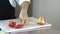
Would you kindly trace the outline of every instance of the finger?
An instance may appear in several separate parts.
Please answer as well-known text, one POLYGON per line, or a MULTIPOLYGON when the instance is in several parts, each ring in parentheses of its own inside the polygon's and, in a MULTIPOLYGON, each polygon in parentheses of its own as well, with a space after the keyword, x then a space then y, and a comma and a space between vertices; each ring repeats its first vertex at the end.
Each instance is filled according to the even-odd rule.
POLYGON ((23 23, 24 23, 24 20, 21 16, 20 18, 20 22, 23 23))
POLYGON ((28 20, 26 19, 24 19, 24 24, 28 24, 28 20))
POLYGON ((24 20, 24 24, 25 24, 27 20, 25 18, 24 20))
POLYGON ((24 20, 22 19, 21 23, 24 24, 24 20))
POLYGON ((22 22, 22 19, 20 17, 19 21, 22 22))

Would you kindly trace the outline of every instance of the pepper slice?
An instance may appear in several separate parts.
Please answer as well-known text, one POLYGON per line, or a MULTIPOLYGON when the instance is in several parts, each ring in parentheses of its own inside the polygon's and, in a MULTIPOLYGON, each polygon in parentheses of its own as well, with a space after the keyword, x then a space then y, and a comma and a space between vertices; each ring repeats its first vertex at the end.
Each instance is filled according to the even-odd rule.
POLYGON ((19 24, 15 26, 16 29, 23 28, 24 24, 19 24))
POLYGON ((11 27, 15 27, 16 23, 17 22, 11 21, 10 20, 8 26, 11 27))

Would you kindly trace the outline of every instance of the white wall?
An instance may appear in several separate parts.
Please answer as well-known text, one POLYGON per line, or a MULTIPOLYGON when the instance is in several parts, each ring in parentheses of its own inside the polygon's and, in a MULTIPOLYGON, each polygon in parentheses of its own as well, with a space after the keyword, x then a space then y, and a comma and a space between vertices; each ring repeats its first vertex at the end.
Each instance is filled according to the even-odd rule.
POLYGON ((60 29, 60 0, 33 0, 33 16, 38 17, 42 15, 45 16, 45 20, 53 25, 55 28, 60 29))

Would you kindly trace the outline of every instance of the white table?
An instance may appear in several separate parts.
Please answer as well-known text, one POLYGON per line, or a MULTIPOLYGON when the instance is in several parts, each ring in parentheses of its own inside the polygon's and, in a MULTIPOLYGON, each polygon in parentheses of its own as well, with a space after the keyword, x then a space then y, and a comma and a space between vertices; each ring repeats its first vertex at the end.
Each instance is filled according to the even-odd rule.
POLYGON ((7 34, 11 34, 12 32, 16 32, 20 31, 18 32, 30 31, 42 29, 40 31, 41 34, 43 31, 43 29, 51 27, 52 25, 46 22, 46 24, 44 25, 38 25, 37 23, 38 19, 33 17, 31 17, 30 16, 28 25, 26 25, 22 28, 20 29, 10 28, 8 25, 9 21, 11 20, 16 21, 17 24, 20 23, 18 19, 16 19, 4 20, 0 21, 0 27, 2 30, 3 31, 7 34))

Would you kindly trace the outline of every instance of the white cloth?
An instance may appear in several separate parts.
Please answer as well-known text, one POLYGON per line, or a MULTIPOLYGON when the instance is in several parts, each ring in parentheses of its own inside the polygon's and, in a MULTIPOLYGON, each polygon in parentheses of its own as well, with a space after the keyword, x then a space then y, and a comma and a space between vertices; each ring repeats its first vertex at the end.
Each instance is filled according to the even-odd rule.
POLYGON ((20 7, 21 5, 24 1, 26 1, 31 2, 29 1, 31 0, 9 0, 10 4, 14 7, 16 7, 16 1, 19 5, 20 7))

